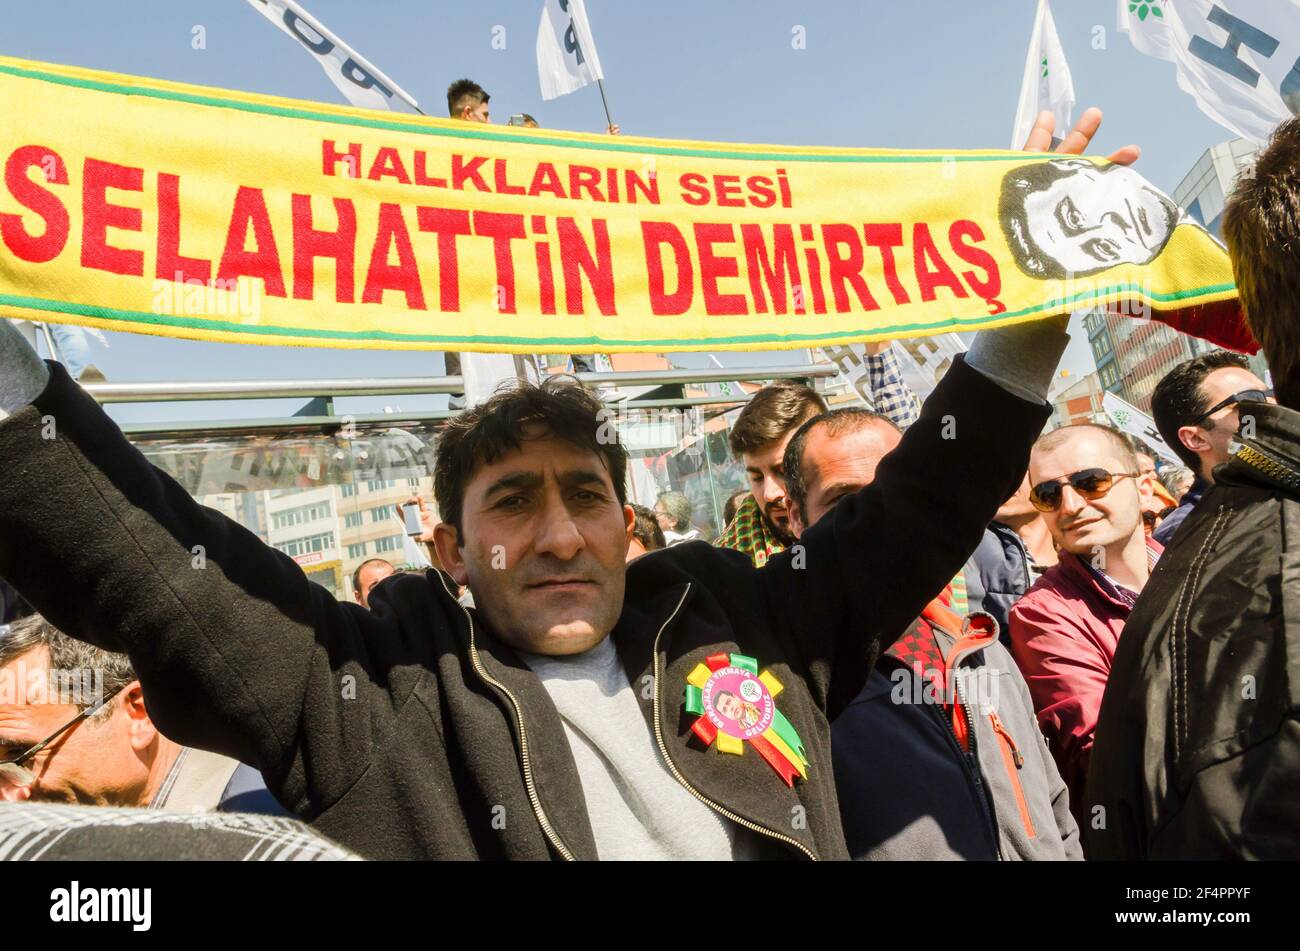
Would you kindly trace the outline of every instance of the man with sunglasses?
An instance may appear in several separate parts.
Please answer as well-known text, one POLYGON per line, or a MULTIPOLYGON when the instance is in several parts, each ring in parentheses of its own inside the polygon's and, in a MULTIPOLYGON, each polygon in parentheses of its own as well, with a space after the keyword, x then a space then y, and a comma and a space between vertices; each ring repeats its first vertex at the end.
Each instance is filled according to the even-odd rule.
POLYGON ((1152 414, 1162 437, 1195 475, 1193 484, 1174 511, 1162 521, 1153 536, 1161 545, 1168 545, 1178 528, 1214 481, 1214 469, 1230 459, 1230 444, 1236 438, 1240 423, 1238 405, 1244 401, 1274 402, 1271 390, 1250 370, 1246 357, 1230 351, 1216 350, 1201 355, 1174 368, 1157 383, 1152 395, 1152 414))
POLYGON ((1152 495, 1151 477, 1140 473, 1134 452, 1121 432, 1091 423, 1061 428, 1040 437, 1030 453, 1030 500, 1040 512, 1059 549, 1059 560, 1010 610, 1012 652, 1029 685, 1040 726, 1070 791, 1071 806, 1081 827, 1088 821, 1081 804, 1101 700, 1121 632, 1161 550, 1145 536, 1141 512, 1152 495))
POLYGON ((159 732, 146 709, 144 695, 129 658, 71 639, 37 614, 1 629, 0 634, 0 802, 37 802, 158 808, 171 811, 214 810, 288 815, 271 797, 257 771, 218 754, 182 747, 159 732))

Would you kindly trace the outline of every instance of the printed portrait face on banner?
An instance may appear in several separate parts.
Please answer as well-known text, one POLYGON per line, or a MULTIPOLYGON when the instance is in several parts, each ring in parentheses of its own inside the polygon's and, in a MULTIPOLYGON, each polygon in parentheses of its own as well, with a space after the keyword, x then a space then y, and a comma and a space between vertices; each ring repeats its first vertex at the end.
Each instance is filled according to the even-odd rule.
POLYGON ((1060 159, 1023 165, 1009 171, 1004 178, 999 203, 999 219, 1016 262, 1026 274, 1048 280, 1091 275, 1120 264, 1148 265, 1164 249, 1183 215, 1177 205, 1129 168, 1117 165, 1098 166, 1084 159, 1060 159))

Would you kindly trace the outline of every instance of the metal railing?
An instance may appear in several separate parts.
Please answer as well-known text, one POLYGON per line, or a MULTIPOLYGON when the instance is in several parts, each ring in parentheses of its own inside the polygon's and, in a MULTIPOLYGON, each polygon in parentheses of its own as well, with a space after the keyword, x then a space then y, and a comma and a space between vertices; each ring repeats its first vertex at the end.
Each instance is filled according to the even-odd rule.
MULTIPOLYGON (((463 376, 359 378, 280 380, 174 381, 87 384, 85 390, 103 404, 272 399, 325 399, 325 414, 160 422, 123 423, 122 431, 135 438, 160 438, 201 433, 228 437, 277 431, 282 433, 335 432, 346 423, 389 427, 419 423, 435 423, 457 415, 456 409, 336 414, 332 403, 335 398, 350 397, 449 394, 463 392, 463 376)), ((837 371, 833 364, 816 365, 578 373, 573 376, 590 388, 614 387, 617 405, 626 409, 683 409, 706 406, 733 408, 748 402, 748 395, 732 398, 719 396, 642 399, 617 399, 618 386, 660 386, 785 379, 815 380, 834 376, 837 371)))
MULTIPOLYGON (((427 377, 361 378, 278 380, 176 381, 89 384, 83 388, 100 403, 130 403, 298 398, 328 398, 378 396, 450 394, 463 392, 465 383, 462 375, 427 377)), ((838 370, 831 363, 822 365, 605 372, 572 374, 587 387, 694 384, 799 378, 814 379, 834 376, 838 370)))

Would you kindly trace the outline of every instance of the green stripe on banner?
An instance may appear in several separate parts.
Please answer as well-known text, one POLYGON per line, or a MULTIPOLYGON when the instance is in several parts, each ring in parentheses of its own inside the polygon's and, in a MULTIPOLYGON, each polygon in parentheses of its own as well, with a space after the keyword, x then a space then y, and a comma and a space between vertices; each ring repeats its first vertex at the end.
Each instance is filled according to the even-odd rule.
POLYGON ((703 706, 701 689, 691 684, 687 684, 686 689, 685 708, 687 712, 702 715, 705 713, 703 706))
POLYGON ((797 754, 807 767, 806 752, 797 731, 780 710, 776 710, 772 724, 772 728, 788 747, 797 754))
POLYGON ((742 654, 732 653, 730 657, 731 666, 741 668, 747 670, 756 676, 758 675, 758 668, 756 660, 753 658, 742 654))
POLYGON ((596 335, 582 336, 519 337, 502 335, 418 334, 365 330, 353 331, 261 325, 124 310, 76 302, 0 294, 0 304, 115 321, 273 337, 278 336, 359 341, 375 341, 555 346, 634 346, 671 349, 711 345, 779 343, 804 344, 836 338, 888 334, 911 336, 966 329, 968 325, 996 327, 1018 318, 1063 307, 1075 309, 1106 303, 1110 295, 1120 295, 1130 291, 1141 291, 1141 298, 1164 303, 1184 302, 1194 297, 1227 293, 1235 289, 1235 284, 1217 284, 1171 293, 1144 292, 1138 284, 1120 284, 1086 292, 996 316, 952 317, 933 322, 891 324, 870 330, 858 326, 819 333, 754 334, 695 338, 615 338, 596 335))

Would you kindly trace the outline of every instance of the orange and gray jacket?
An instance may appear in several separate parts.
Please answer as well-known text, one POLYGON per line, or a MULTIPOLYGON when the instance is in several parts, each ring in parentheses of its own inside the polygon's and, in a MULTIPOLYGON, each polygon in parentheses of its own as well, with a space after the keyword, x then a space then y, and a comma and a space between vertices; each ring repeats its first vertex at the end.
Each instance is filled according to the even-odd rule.
POLYGON ((862 691, 832 725, 835 775, 847 844, 854 859, 958 859, 1057 860, 1082 858, 1078 827, 1070 812, 1067 789, 1039 731, 1027 686, 1008 651, 998 641, 996 622, 988 615, 977 613, 964 621, 934 603, 880 659, 862 691))

